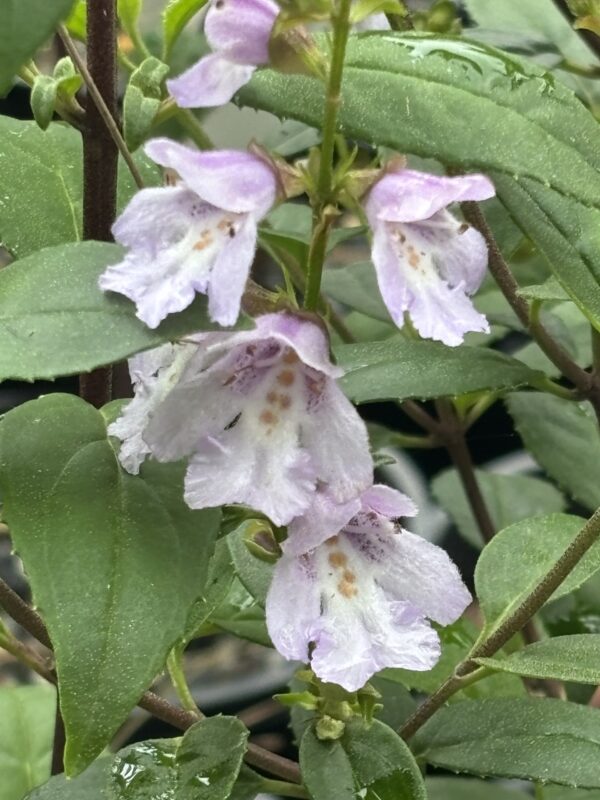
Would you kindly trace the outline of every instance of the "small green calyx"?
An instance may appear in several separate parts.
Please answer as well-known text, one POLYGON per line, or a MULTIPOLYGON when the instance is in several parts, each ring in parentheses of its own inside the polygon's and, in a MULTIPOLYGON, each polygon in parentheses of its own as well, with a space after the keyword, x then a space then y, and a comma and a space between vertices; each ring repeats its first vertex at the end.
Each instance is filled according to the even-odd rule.
POLYGON ((383 707, 378 701, 382 697, 369 683, 356 692, 349 692, 336 684, 322 682, 309 668, 297 671, 295 679, 309 685, 306 690, 277 695, 274 698, 286 706, 298 706, 304 709, 316 712, 316 736, 324 740, 333 740, 342 737, 347 722, 356 717, 360 717, 367 725, 371 725, 375 713, 383 707))
POLYGON ((317 720, 315 731, 316 735, 319 740, 336 740, 342 737, 345 730, 345 723, 326 715, 317 720))

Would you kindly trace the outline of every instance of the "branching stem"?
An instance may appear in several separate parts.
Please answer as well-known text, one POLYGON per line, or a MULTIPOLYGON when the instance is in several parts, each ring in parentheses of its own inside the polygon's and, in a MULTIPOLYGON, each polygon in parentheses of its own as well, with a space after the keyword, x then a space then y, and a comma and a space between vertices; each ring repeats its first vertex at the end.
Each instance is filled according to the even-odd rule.
MULTIPOLYGON (((21 600, 7 584, 0 579, 0 606, 22 627, 39 641, 51 647, 49 636, 42 620, 37 613, 21 600)), ((300 770, 297 763, 254 744, 249 743, 245 759, 248 763, 284 780, 296 784, 301 784, 300 770)), ((149 690, 145 693, 137 704, 157 718, 182 731, 186 730, 198 721, 198 715, 173 705, 149 690)), ((42 676, 53 683, 57 682, 56 673, 52 670, 42 676)), ((38 669, 38 674, 43 674, 38 669)))
POLYGON ((450 697, 462 688, 462 679, 478 668, 475 659, 492 656, 517 633, 524 628, 527 623, 542 607, 566 578, 600 536, 600 508, 586 523, 571 543, 534 589, 505 620, 474 646, 467 658, 458 665, 454 674, 443 683, 436 692, 429 696, 404 725, 400 731, 403 738, 410 739, 450 697))

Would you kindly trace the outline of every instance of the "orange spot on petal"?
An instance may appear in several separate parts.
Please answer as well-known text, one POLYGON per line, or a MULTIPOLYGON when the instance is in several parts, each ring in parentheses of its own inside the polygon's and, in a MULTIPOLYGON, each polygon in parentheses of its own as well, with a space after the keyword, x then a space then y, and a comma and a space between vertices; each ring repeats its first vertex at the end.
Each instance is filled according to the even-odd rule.
POLYGON ((284 386, 290 386, 294 383, 295 379, 295 373, 291 370, 284 370, 277 375, 277 379, 278 383, 284 386))
POLYGON ((328 560, 331 566, 335 568, 341 568, 345 566, 348 560, 346 555, 342 552, 337 550, 330 553, 328 557, 328 560))

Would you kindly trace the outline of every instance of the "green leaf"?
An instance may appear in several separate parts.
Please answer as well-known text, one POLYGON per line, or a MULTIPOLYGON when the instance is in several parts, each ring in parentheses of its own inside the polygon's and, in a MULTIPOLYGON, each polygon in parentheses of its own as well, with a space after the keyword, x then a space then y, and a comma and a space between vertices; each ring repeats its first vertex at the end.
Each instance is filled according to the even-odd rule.
POLYGON ((68 780, 64 774, 53 777, 45 784, 28 795, 24 800, 108 800, 106 787, 110 772, 111 762, 110 758, 100 758, 81 774, 74 778, 68 780))
POLYGON ((226 536, 235 572, 241 582, 260 605, 264 607, 268 591, 271 584, 274 569, 274 565, 261 560, 250 553, 242 538, 243 531, 239 529, 226 536))
POLYGON ((526 384, 535 384, 541 375, 512 358, 498 352, 481 348, 463 346, 452 348, 436 342, 407 340, 400 335, 383 341, 341 345, 334 349, 338 362, 346 372, 340 383, 347 395, 356 403, 413 398, 424 399, 459 395, 486 389, 507 389, 526 384))
POLYGON ((169 0, 162 13, 162 18, 165 56, 167 60, 175 43, 183 30, 192 17, 206 5, 207 0, 169 0))
MULTIPOLYGON (((83 188, 81 135, 71 127, 59 122, 51 123, 46 131, 42 131, 35 122, 18 120, 0 115, 0 242, 17 258, 22 258, 45 247, 80 240, 82 236, 82 218, 83 188)), ((118 210, 122 209, 137 189, 126 165, 120 158, 118 188, 118 210)), ((147 186, 160 185, 160 171, 144 154, 136 154, 135 160, 147 186)))
POLYGON ((394 681, 386 679, 382 674, 371 678, 369 682, 381 696, 377 702, 382 704, 383 708, 377 711, 376 715, 379 720, 394 730, 398 729, 412 714, 416 709, 417 705, 416 701, 405 687, 394 681))
MULTIPOLYGON (((426 782, 426 787, 429 800, 525 800, 531 796, 516 790, 509 789, 492 782, 473 779, 438 777, 427 777, 426 782)), ((544 797, 546 797, 546 788, 544 788, 544 797)))
MULTIPOLYGON (((589 322, 574 303, 570 301, 554 303, 551 308, 543 308, 541 312, 541 321, 544 326, 553 337, 574 360, 583 368, 589 367, 592 363, 592 349, 589 322)), ((554 365, 542 351, 535 341, 531 341, 513 353, 514 356, 525 363, 532 369, 540 369, 550 376, 558 379, 561 374, 560 370, 554 365)))
POLYGON ((578 404, 545 394, 510 394, 507 400, 507 406, 524 444, 545 471, 569 494, 589 509, 594 510, 600 505, 600 444, 596 419, 588 403, 578 404))
POLYGON ((118 245, 96 242, 82 242, 48 248, 12 264, 0 271, 0 295, 3 299, 0 309, 0 380, 11 378, 20 380, 51 379, 58 376, 90 371, 97 366, 121 360, 136 352, 154 347, 200 329, 206 330, 216 327, 207 318, 205 296, 200 296, 182 313, 169 316, 157 329, 150 329, 136 317, 134 304, 122 295, 101 292, 97 279, 107 266, 121 260, 123 251, 118 245))
POLYGON ((240 720, 233 717, 218 716, 204 719, 193 726, 179 739, 147 741, 133 745, 120 752, 114 761, 107 796, 110 800, 155 800, 160 797, 164 800, 227 800, 236 781, 246 749, 248 731, 240 720))
POLYGON ((559 282, 595 326, 600 326, 600 270, 597 263, 596 254, 599 242, 600 210, 596 207, 586 206, 584 198, 566 196, 527 177, 522 177, 518 182, 493 172, 490 175, 503 202, 539 250, 546 258, 559 282))
POLYGON ((556 278, 551 275, 544 283, 522 287, 518 292, 519 295, 529 300, 546 301, 560 301, 568 299, 567 295, 556 278))
POLYGON ((413 740, 416 755, 437 766, 460 772, 469 772, 477 775, 518 778, 558 783, 575 787, 600 788, 600 716, 596 709, 562 701, 529 697, 518 699, 492 699, 460 703, 441 708, 416 735, 413 740))
POLYGON ((4 95, 10 86, 12 77, 24 63, 30 59, 41 45, 51 36, 60 21, 68 16, 75 0, 54 0, 50 3, 46 0, 3 0, 0 9, 0 96, 4 95))
POLYGON ((521 650, 498 657, 477 659, 478 663, 494 669, 528 677, 548 678, 579 683, 600 684, 600 634, 578 634, 558 637, 533 643, 521 650))
POLYGON ((391 322, 391 318, 381 297, 374 268, 371 262, 360 262, 343 267, 329 268, 324 271, 322 282, 322 291, 331 298, 348 306, 370 317, 386 322, 391 322))
POLYGON ((216 544, 214 552, 208 564, 208 571, 202 594, 194 603, 189 613, 181 643, 186 644, 194 638, 202 627, 226 599, 230 591, 235 577, 229 548, 225 539, 219 539, 216 544))
MULTIPOLYGON (((533 518, 512 525, 497 534, 482 552, 475 569, 475 583, 477 596, 488 625, 500 623, 534 588, 572 542, 585 521, 579 517, 562 514, 554 514, 548 516, 533 518)), ((553 594, 552 599, 566 595, 580 586, 600 568, 600 542, 596 542, 588 551, 575 568, 553 594)))
POLYGON ((218 530, 220 516, 217 510, 191 511, 182 500, 183 464, 146 464, 137 478, 123 473, 108 439, 103 415, 77 397, 55 394, 27 403, 5 415, 0 427, 0 482, 4 503, 4 515, 29 577, 35 601, 47 625, 55 649, 62 711, 67 733, 66 774, 79 773, 98 755, 163 666, 168 652, 182 634, 191 605, 202 592, 208 562, 218 530))
POLYGON ((150 740, 134 744, 120 751, 114 758, 109 779, 106 786, 106 795, 109 800, 151 800, 158 797, 168 800, 176 800, 177 776, 175 761, 177 749, 181 739, 150 740))
MULTIPOLYGON (((498 474, 477 469, 475 475, 496 530, 500 530, 511 524, 530 517, 563 511, 565 507, 565 500, 560 491, 550 484, 540 479, 522 475, 510 475, 498 474)), ((433 494, 437 502, 449 513, 461 534, 470 544, 480 550, 484 543, 456 469, 449 469, 436 476, 431 485, 433 494)))
POLYGON ((203 720, 192 727, 184 736, 177 752, 178 791, 176 796, 178 800, 227 800, 238 776, 246 749, 246 745, 249 732, 240 720, 234 717, 219 716, 203 720))
POLYGON ((149 57, 143 61, 132 74, 125 93, 123 111, 124 136, 130 150, 134 151, 143 143, 152 126, 153 121, 161 102, 162 92, 162 84, 170 68, 156 57, 149 57))
POLYGON ((347 723, 342 738, 336 741, 319 741, 312 726, 306 729, 300 747, 300 763, 304 782, 313 800, 354 800, 358 797, 368 800, 426 800, 425 789, 420 771, 407 746, 393 730, 377 720, 368 728, 360 720, 354 719, 347 723))
POLYGON ((226 597, 211 614, 209 619, 212 623, 234 635, 265 646, 272 646, 267 630, 265 620, 265 610, 248 591, 241 581, 235 576, 226 597))
POLYGON ((86 37, 87 17, 87 0, 75 0, 75 3, 70 14, 66 20, 65 24, 70 34, 81 41, 85 41, 86 37))
MULTIPOLYGON (((596 325, 600 328, 600 283, 596 258, 600 223, 600 135, 594 118, 574 94, 541 68, 484 45, 466 40, 424 35, 373 32, 349 38, 339 125, 345 136, 425 157, 434 157, 455 169, 485 171, 494 181, 500 198, 548 260, 561 284, 596 325), (403 98, 403 102, 389 103, 389 97, 403 98)), ((238 94, 239 103, 318 126, 322 112, 323 88, 321 81, 301 75, 284 75, 261 69, 238 94)))
POLYGON ((0 795, 3 800, 21 800, 28 791, 41 784, 49 778, 56 706, 56 693, 53 687, 43 685, 41 686, 0 687, 0 770, 1 782, 0 795))

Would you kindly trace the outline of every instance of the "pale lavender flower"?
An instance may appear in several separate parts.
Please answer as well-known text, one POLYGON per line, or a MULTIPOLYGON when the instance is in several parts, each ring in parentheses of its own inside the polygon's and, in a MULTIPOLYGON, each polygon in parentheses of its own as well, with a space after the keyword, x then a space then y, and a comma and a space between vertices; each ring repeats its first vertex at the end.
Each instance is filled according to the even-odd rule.
POLYGON ((445 208, 448 204, 465 200, 482 200, 492 197, 495 192, 492 183, 482 174, 448 178, 405 169, 385 174, 370 191, 365 208, 374 236, 372 256, 382 297, 395 323, 401 328, 404 323, 404 313, 408 312, 414 326, 422 337, 440 340, 450 346, 459 345, 468 331, 488 332, 489 328, 486 318, 475 310, 469 298, 479 287, 485 274, 488 255, 485 241, 479 232, 459 221, 445 208))
MULTIPOLYGON (((306 538, 306 528, 291 526, 284 554, 277 563, 266 606, 268 631, 275 646, 288 660, 310 661, 311 668, 321 680, 338 684, 349 691, 357 691, 380 669, 391 667, 419 670, 430 670, 441 656, 439 638, 428 619, 444 625, 455 621, 472 600, 456 568, 444 550, 399 526, 397 518, 415 515, 416 510, 409 498, 388 487, 376 485, 363 492, 357 512, 348 505, 345 516, 340 514, 328 533, 306 538)), ((321 496, 322 504, 333 503, 321 496)))
POLYGON ((241 299, 256 249, 257 223, 272 207, 277 197, 278 183, 274 170, 261 158, 248 152, 228 151, 196 151, 167 139, 156 139, 146 143, 146 152, 154 161, 177 172, 183 180, 175 186, 144 189, 137 193, 112 227, 115 240, 129 249, 123 261, 108 268, 99 279, 100 289, 122 293, 135 302, 138 317, 153 329, 169 314, 183 310, 193 301, 196 292, 208 294, 210 318, 222 325, 232 325, 238 317, 241 299))
POLYGON ((248 82, 257 66, 267 64, 269 60, 268 48, 271 31, 279 11, 278 6, 270 0, 212 0, 205 21, 205 34, 213 53, 204 57, 177 78, 167 81, 167 87, 180 107, 213 107, 227 103, 243 85, 248 82))
POLYGON ((119 454, 119 459, 124 469, 133 474, 138 474, 141 464, 151 452, 142 437, 151 414, 174 386, 188 361, 198 353, 198 344, 192 342, 201 342, 205 334, 198 334, 189 338, 189 343, 166 344, 154 349, 137 354, 128 361, 130 377, 134 390, 134 397, 124 408, 121 415, 107 427, 108 433, 120 439, 122 443, 119 454))
POLYGON ((245 504, 266 514, 277 525, 285 524, 308 509, 318 487, 326 487, 336 502, 345 503, 371 484, 373 468, 365 425, 334 380, 343 372, 330 363, 327 338, 319 325, 302 316, 282 312, 257 318, 255 331, 210 334, 199 348, 198 358, 189 361, 177 384, 154 411, 142 436, 154 457, 165 462, 191 456, 185 480, 185 501, 194 509, 234 503, 245 504))

